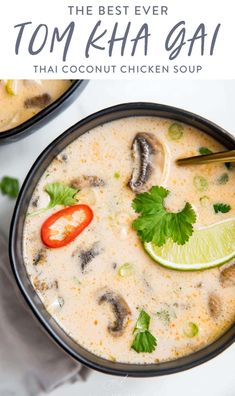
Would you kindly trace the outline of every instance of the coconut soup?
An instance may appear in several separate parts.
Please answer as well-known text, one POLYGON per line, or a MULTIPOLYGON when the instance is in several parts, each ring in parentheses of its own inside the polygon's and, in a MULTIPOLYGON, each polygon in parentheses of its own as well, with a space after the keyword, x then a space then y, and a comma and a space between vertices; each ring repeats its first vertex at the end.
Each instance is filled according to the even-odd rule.
POLYGON ((25 265, 34 288, 48 311, 65 331, 78 343, 95 354, 109 360, 130 363, 155 363, 177 359, 204 347, 218 338, 233 324, 235 315, 235 269, 230 252, 209 248, 213 242, 213 226, 218 224, 222 239, 225 233, 230 236, 235 226, 231 221, 235 216, 235 173, 230 164, 216 164, 182 167, 176 164, 176 159, 210 151, 217 152, 224 149, 219 143, 204 133, 192 127, 169 120, 155 117, 130 117, 102 125, 86 133, 65 148, 52 162, 41 178, 33 194, 25 221, 23 244, 25 265), (200 271, 178 271, 159 264, 161 257, 166 254, 169 265, 182 262, 178 260, 183 248, 188 261, 209 267, 209 262, 215 263, 216 267, 200 271), (156 257, 152 257, 146 250, 146 240, 156 243, 156 257), (219 267, 214 256, 214 250, 219 258, 219 267), (192 247, 187 251, 186 246, 192 240, 192 247), (162 250, 172 242, 172 247, 162 250), (226 263, 222 265, 224 254, 226 263))

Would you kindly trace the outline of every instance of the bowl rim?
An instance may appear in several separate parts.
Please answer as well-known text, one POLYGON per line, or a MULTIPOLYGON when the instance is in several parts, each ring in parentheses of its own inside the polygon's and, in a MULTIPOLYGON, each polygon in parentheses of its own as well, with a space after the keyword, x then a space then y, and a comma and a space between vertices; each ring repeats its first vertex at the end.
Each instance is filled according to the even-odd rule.
MULTIPOLYGON (((70 338, 59 326, 51 315, 47 312, 28 279, 27 283, 22 277, 21 271, 27 274, 22 257, 17 250, 21 248, 18 239, 19 228, 20 220, 23 225, 25 217, 21 212, 26 212, 29 203, 26 199, 30 186, 33 182, 34 186, 30 188, 33 190, 50 162, 60 151, 74 140, 94 127, 110 121, 126 117, 137 116, 153 116, 166 118, 180 121, 198 128, 215 138, 230 149, 235 148, 235 138, 221 127, 202 117, 191 112, 171 106, 147 102, 132 102, 109 107, 92 114, 72 126, 59 136, 46 147, 36 160, 29 171, 21 188, 15 207, 10 228, 9 249, 9 253, 11 265, 16 281, 27 303, 50 337, 66 352, 81 363, 91 368, 107 374, 122 376, 139 377, 147 377, 165 375, 183 371, 189 369, 205 362, 216 356, 229 347, 235 340, 235 323, 215 341, 202 349, 184 357, 172 361, 154 364, 139 364, 112 362, 93 354, 82 347, 70 338), (69 142, 65 141, 69 138, 69 142)), ((21 243, 23 240, 21 233, 21 243)))
POLYGON ((26 134, 29 135, 33 132, 33 128, 39 127, 42 120, 45 119, 53 114, 55 110, 56 110, 66 101, 70 98, 85 80, 74 80, 70 87, 60 96, 54 101, 34 115, 22 123, 16 126, 5 131, 0 132, 0 144, 7 142, 12 140, 12 138, 18 139, 22 137, 26 134))

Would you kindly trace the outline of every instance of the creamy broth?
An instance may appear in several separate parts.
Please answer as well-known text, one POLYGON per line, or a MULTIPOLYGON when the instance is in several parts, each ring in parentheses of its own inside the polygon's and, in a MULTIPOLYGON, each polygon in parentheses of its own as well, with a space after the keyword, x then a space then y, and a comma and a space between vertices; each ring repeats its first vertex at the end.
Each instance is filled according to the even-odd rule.
POLYGON ((1 102, 0 117, 0 132, 6 131, 19 125, 28 120, 57 99, 71 86, 71 80, 1 80, 0 85, 0 98, 1 102))
POLYGON ((52 213, 56 213, 63 206, 59 206, 34 216, 28 216, 25 221, 23 245, 25 263, 30 279, 47 310, 65 331, 78 343, 95 354, 110 360, 131 363, 153 363, 171 360, 187 355, 214 341, 233 324, 235 311, 234 270, 230 271, 229 278, 225 270, 233 265, 231 262, 221 267, 204 271, 182 272, 166 269, 156 263, 147 255, 132 225, 132 221, 137 217, 130 205, 136 194, 127 186, 133 169, 132 142, 138 132, 150 133, 157 137, 164 150, 164 166, 161 173, 153 183, 161 185, 169 189, 171 193, 166 201, 167 209, 174 211, 181 210, 186 201, 191 203, 197 214, 196 228, 209 225, 235 216, 235 172, 226 168, 223 164, 193 166, 181 168, 176 165, 175 159, 198 154, 199 147, 207 147, 216 152, 224 149, 219 143, 199 130, 183 124, 184 130, 183 136, 178 141, 169 139, 168 129, 173 121, 154 117, 130 117, 105 124, 94 129, 80 137, 64 149, 52 162, 40 180, 35 190, 29 206, 29 213, 43 208, 48 204, 49 198, 44 189, 46 185, 55 182, 60 182, 70 185, 83 176, 96 175, 98 182, 80 189, 77 195, 78 203, 90 205, 94 213, 94 220, 74 241, 59 249, 46 248, 42 242, 40 232, 42 224, 52 213), (151 353, 137 353, 131 348, 134 328, 141 308, 151 316, 150 328, 157 340, 157 348, 151 353), (128 306, 127 319, 121 333, 114 336, 108 328, 114 321, 114 314, 108 302, 100 304, 100 296, 108 290, 121 297, 128 306), (197 190, 193 182, 196 175, 204 176, 209 184, 206 192, 197 190), (214 213, 213 204, 218 201, 219 196, 219 201, 231 204, 231 210, 227 213, 214 213), (193 337, 186 336, 184 330, 188 323, 195 323, 198 327, 198 334, 193 337), (131 263, 132 270, 129 276, 121 276, 119 269, 124 263, 131 263), (230 176, 224 185, 217 182, 225 173, 230 176), (202 204, 201 198, 206 195, 208 200, 202 204))

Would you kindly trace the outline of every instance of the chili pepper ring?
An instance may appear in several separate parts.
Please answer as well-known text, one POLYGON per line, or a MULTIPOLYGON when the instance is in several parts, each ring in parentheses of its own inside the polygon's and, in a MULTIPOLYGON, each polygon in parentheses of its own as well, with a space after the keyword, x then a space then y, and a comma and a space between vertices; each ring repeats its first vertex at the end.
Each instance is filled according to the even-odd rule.
POLYGON ((92 220, 94 215, 92 209, 88 205, 80 204, 64 208, 51 215, 48 219, 46 219, 41 228, 41 239, 45 245, 51 248, 59 248, 65 246, 71 242, 89 225, 92 220), (62 222, 62 233, 59 232, 58 228, 58 222, 62 222), (81 215, 81 219, 73 219, 77 213, 81 215))

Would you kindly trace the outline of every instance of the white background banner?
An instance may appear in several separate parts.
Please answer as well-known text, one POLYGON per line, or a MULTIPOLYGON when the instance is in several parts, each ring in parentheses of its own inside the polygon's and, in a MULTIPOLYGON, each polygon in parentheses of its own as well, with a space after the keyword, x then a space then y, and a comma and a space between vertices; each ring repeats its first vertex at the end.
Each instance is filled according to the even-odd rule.
POLYGON ((0 76, 4 79, 30 78, 61 79, 67 78, 126 79, 164 78, 231 79, 235 78, 234 40, 235 36, 234 11, 234 0, 216 1, 199 0, 195 1, 185 0, 167 0, 160 2, 149 0, 100 0, 81 1, 71 0, 42 0, 38 1, 26 0, 6 0, 1 7, 0 42, 1 59, 0 66, 0 76))

